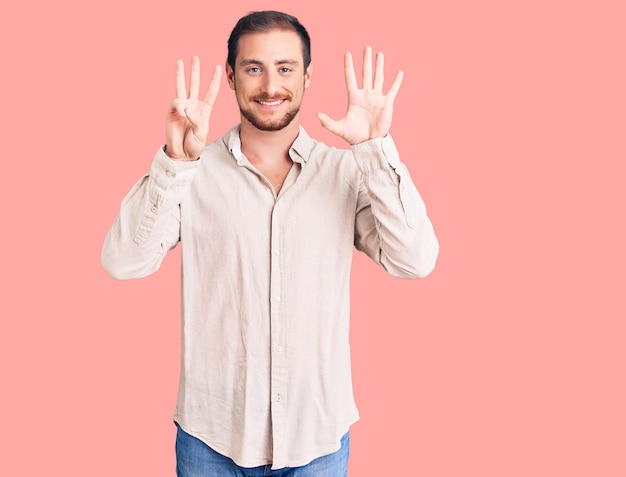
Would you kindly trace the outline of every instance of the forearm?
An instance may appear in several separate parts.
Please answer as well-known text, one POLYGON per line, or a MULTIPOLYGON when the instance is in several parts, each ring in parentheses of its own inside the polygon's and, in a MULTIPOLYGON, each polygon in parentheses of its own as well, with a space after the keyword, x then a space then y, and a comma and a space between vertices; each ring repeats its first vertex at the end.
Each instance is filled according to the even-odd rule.
POLYGON ((155 272, 160 266, 167 252, 176 245, 179 239, 180 219, 180 202, 193 178, 198 163, 184 163, 170 160, 160 149, 152 163, 149 173, 137 182, 122 202, 121 208, 105 238, 102 250, 101 261, 104 268, 111 276, 117 279, 139 278, 155 272))
POLYGON ((405 278, 422 278, 429 274, 434 268, 438 254, 439 246, 424 203, 412 180, 406 167, 400 160, 391 136, 385 138, 372 140, 353 146, 352 151, 364 178, 356 224, 356 246, 384 268, 390 274, 405 278))

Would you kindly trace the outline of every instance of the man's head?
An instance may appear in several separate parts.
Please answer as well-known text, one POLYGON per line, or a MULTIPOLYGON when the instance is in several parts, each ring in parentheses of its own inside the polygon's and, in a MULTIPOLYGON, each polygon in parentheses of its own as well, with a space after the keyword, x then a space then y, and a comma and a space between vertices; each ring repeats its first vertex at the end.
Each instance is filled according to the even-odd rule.
POLYGON ((257 129, 265 131, 276 131, 287 127, 298 115, 304 91, 309 85, 311 73, 310 62, 310 41, 308 33, 295 17, 274 11, 252 13, 239 20, 228 41, 228 57, 226 68, 229 85, 235 91, 243 121, 247 121, 257 129))

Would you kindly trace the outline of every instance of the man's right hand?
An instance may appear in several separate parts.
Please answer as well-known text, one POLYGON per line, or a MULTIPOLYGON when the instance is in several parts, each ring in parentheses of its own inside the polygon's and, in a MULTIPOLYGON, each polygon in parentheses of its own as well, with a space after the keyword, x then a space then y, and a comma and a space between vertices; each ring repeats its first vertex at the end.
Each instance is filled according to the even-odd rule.
POLYGON ((198 159, 206 144, 208 136, 210 115, 218 93, 221 79, 222 71, 218 64, 215 68, 208 89, 203 99, 198 99, 200 80, 200 62, 198 57, 194 56, 191 62, 191 75, 189 83, 189 95, 187 96, 184 71, 184 64, 182 60, 178 60, 176 66, 176 97, 172 102, 168 111, 166 121, 166 153, 170 158, 175 160, 190 161, 198 159))

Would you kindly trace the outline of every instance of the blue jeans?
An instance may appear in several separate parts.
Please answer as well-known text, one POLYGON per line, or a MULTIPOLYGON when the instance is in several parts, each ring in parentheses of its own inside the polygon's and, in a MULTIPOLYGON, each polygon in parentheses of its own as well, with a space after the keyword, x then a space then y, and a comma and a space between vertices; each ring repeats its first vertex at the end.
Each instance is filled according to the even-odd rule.
POLYGON ((336 452, 316 459, 304 466, 271 470, 271 465, 266 465, 250 468, 240 467, 231 459, 216 452, 200 440, 186 433, 181 427, 177 425, 176 448, 176 458, 177 462, 176 471, 178 477, 346 477, 349 452, 349 432, 341 438, 341 448, 336 452))

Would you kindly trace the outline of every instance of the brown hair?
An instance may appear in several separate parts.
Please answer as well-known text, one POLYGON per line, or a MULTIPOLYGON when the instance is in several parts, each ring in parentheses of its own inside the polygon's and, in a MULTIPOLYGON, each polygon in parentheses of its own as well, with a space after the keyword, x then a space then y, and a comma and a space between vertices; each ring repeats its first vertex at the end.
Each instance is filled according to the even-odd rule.
POLYGON ((304 69, 307 69, 311 61, 311 53, 310 38, 308 33, 304 26, 300 23, 296 17, 282 12, 274 11, 258 11, 250 13, 239 20, 233 29, 228 40, 228 54, 227 61, 233 70, 235 70, 235 63, 238 52, 238 46, 240 37, 246 34, 261 32, 267 32, 275 30, 285 30, 297 32, 302 42, 303 53, 304 69))

